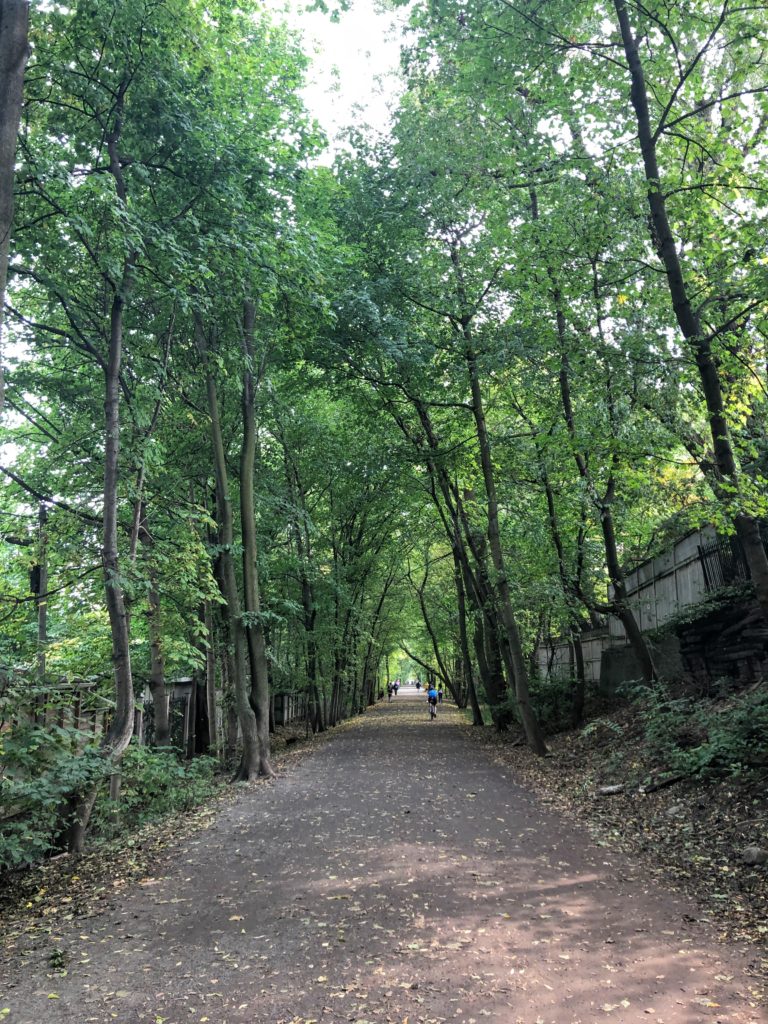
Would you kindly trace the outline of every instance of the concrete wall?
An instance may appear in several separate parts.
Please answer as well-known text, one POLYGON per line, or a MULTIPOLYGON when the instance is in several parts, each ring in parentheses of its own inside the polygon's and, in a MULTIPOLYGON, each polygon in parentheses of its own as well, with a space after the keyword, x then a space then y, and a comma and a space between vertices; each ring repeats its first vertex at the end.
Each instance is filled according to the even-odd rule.
MULTIPOLYGON (((633 649, 626 645, 606 647, 603 652, 598 687, 600 694, 604 696, 611 696, 620 685, 635 680, 642 680, 642 672, 633 649)), ((676 636, 668 636, 657 642, 649 644, 658 670, 661 676, 668 679, 680 678, 683 671, 683 664, 680 639, 676 636)))

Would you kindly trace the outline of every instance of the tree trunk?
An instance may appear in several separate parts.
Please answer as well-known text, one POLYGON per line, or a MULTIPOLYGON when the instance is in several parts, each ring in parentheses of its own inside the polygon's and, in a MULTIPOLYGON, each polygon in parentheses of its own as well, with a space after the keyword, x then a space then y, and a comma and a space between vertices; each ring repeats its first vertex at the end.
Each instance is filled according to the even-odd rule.
POLYGON ((387 578, 379 598, 371 621, 369 633, 370 637, 363 665, 363 681, 364 689, 361 695, 361 712, 365 706, 374 704, 375 679, 371 671, 371 660, 377 640, 376 634, 384 604, 394 579, 394 568, 387 578))
POLYGON ((427 605, 424 594, 428 578, 428 566, 425 570, 424 578, 420 586, 414 586, 418 597, 422 620, 429 635, 434 656, 438 666, 440 677, 450 691, 457 704, 459 703, 450 675, 439 647, 438 640, 427 610, 427 605))
POLYGON ((317 642, 315 632, 316 609, 312 584, 306 571, 301 571, 301 584, 302 606, 306 648, 306 669, 308 689, 308 696, 310 704, 310 720, 313 732, 323 731, 322 717, 317 684, 318 672, 317 642))
MULTIPOLYGON (((130 657, 130 640, 124 596, 121 582, 118 546, 118 494, 120 439, 120 375, 123 345, 123 321, 126 302, 132 283, 135 254, 127 262, 122 280, 118 286, 112 302, 108 356, 105 371, 105 456, 103 530, 103 562, 105 575, 107 604, 112 636, 112 655, 115 672, 116 694, 115 711, 105 744, 113 760, 117 760, 130 741, 134 723, 134 696, 130 657)), ((121 127, 123 97, 121 92, 115 129, 108 138, 111 171, 116 182, 120 205, 128 205, 117 148, 121 127)))
POLYGON ((635 111, 638 134, 648 188, 647 196, 653 229, 652 237, 664 267, 674 313, 680 329, 694 355, 704 396, 715 458, 714 492, 724 501, 741 540, 749 570, 764 617, 768 620, 768 557, 764 545, 759 540, 759 524, 755 518, 733 506, 733 490, 738 498, 739 472, 731 442, 728 421, 723 399, 719 370, 712 353, 710 340, 703 333, 700 317, 691 302, 675 238, 669 221, 656 150, 657 137, 652 130, 645 77, 638 47, 631 28, 626 0, 613 0, 631 80, 630 98, 635 111), (724 494, 719 485, 724 482, 729 485, 724 494))
POLYGON ((218 579, 227 610, 227 624, 231 649, 231 681, 243 747, 241 762, 235 777, 239 781, 258 776, 260 764, 260 746, 255 715, 250 702, 250 690, 246 671, 245 636, 233 556, 233 516, 220 418, 216 383, 211 369, 207 362, 208 347, 200 317, 195 314, 195 336, 198 350, 205 361, 206 388, 211 431, 216 488, 217 519, 219 526, 219 562, 218 579))
POLYGON ((585 459, 576 445, 576 430, 570 390, 570 366, 564 344, 563 329, 560 323, 562 312, 558 301, 559 332, 561 337, 561 359, 559 382, 562 409, 567 429, 573 445, 573 455, 580 477, 588 488, 599 514, 608 574, 614 589, 612 614, 618 617, 624 627, 628 640, 637 658, 643 678, 651 682, 657 675, 650 649, 640 629, 634 614, 628 602, 624 575, 619 559, 611 505, 614 498, 615 478, 611 473, 605 495, 601 500, 596 494, 593 481, 585 459))
POLYGON ((156 570, 151 563, 151 550, 153 541, 142 518, 139 526, 138 537, 149 557, 148 572, 149 580, 147 622, 150 646, 150 666, 149 685, 153 708, 154 730, 154 746, 163 747, 169 746, 171 741, 170 728, 169 694, 166 686, 161 624, 161 612, 156 570))
MULTIPOLYGON (((480 675, 483 682, 494 726, 500 731, 506 730, 514 719, 508 702, 509 694, 502 666, 502 655, 499 642, 500 628, 496 606, 496 596, 493 591, 487 564, 487 542, 485 536, 473 537, 462 505, 456 509, 464 519, 464 532, 469 538, 476 571, 472 571, 467 552, 463 545, 458 547, 466 595, 475 609, 474 641, 480 675)), ((458 522, 456 522, 454 537, 460 537, 458 522)))
POLYGON ((581 635, 577 627, 573 627, 571 634, 571 642, 574 660, 574 671, 572 677, 572 689, 571 720, 574 727, 578 726, 583 722, 586 692, 586 679, 581 635))
MULTIPOLYGON (((566 328, 566 320, 557 273, 551 265, 547 265, 547 272, 551 282, 560 353, 559 387, 563 416, 572 446, 572 453, 579 475, 599 512, 604 539, 606 560, 614 590, 623 593, 624 600, 617 603, 612 613, 616 615, 624 625, 645 677, 648 671, 655 675, 650 650, 627 603, 623 572, 616 554, 615 534, 609 500, 600 501, 586 460, 577 443, 576 427, 570 388, 570 367, 566 328)), ((550 531, 557 554, 561 584, 569 611, 571 637, 575 636, 581 627, 575 599, 585 600, 581 590, 581 575, 583 568, 583 526, 580 530, 577 574, 573 578, 567 568, 557 519, 553 493, 543 455, 539 451, 539 464, 547 499, 550 531)), ((532 187, 529 191, 532 221, 539 222, 538 195, 532 187)), ((609 382, 607 395, 609 408, 614 404, 609 382)), ((598 308, 598 326, 602 337, 600 313, 598 308)), ((594 290, 595 300, 599 301, 599 292, 594 290)), ((613 488, 613 475, 608 489, 613 488)))
POLYGON ((261 618, 260 593, 254 503, 254 468, 256 445, 255 406, 255 392, 253 374, 253 334, 255 318, 255 307, 251 301, 245 300, 243 312, 243 344, 245 360, 242 397, 243 431, 240 467, 240 497, 243 552, 244 605, 247 619, 246 632, 251 678, 251 702, 255 716, 259 746, 258 770, 260 775, 274 777, 270 759, 269 718, 269 677, 265 638, 261 618))
POLYGON ((329 726, 335 727, 338 722, 338 710, 340 703, 340 694, 342 683, 343 661, 337 650, 334 660, 334 667, 333 680, 329 704, 327 720, 329 726))
POLYGON ((14 175, 16 150, 22 103, 24 73, 28 52, 29 0, 3 0, 0 4, 0 413, 4 407, 4 373, 3 369, 4 313, 14 201, 14 175))
MULTIPOLYGON (((105 367, 105 451, 102 561, 105 581, 105 597, 110 625, 115 695, 114 712, 102 742, 102 756, 116 764, 130 741, 134 727, 134 696, 130 657, 130 642, 127 613, 121 581, 118 548, 118 480, 120 429, 119 410, 119 379, 122 349, 123 313, 130 272, 129 268, 120 288, 114 296, 111 309, 108 357, 105 367)), ((68 850, 72 853, 82 853, 89 820, 100 785, 97 779, 93 785, 81 793, 75 794, 70 802, 73 812, 67 835, 68 850)))
POLYGON ((608 490, 608 497, 601 508, 601 520, 609 577, 614 589, 613 603, 616 614, 624 627, 629 642, 637 658, 643 678, 647 682, 651 682, 658 677, 650 650, 641 632, 636 619, 629 605, 624 577, 619 561, 610 503, 614 479, 610 480, 608 490))
POLYGON ((324 732, 326 728, 324 713, 324 706, 325 702, 323 694, 321 699, 321 693, 316 681, 311 684, 312 728, 313 732, 320 733, 324 732))
POLYGON ((544 756, 548 751, 533 708, 530 702, 528 676, 517 624, 512 607, 509 585, 501 543, 498 518, 498 507, 492 461, 475 353, 471 343, 468 322, 464 326, 465 354, 472 396, 472 408, 475 424, 487 501, 488 539, 492 561, 496 576, 494 583, 499 599, 499 611, 510 653, 516 701, 528 744, 535 753, 544 756))
MULTIPOLYGON (((540 466, 547 502, 550 531, 557 554, 559 574, 564 597, 569 610, 571 642, 574 659, 574 670, 572 692, 571 719, 574 726, 578 726, 583 720, 586 692, 586 683, 581 635, 581 618, 577 612, 577 602, 580 589, 580 580, 574 582, 569 575, 565 560, 565 553, 557 515, 553 490, 544 458, 540 454, 540 466)), ((579 557, 583 546, 583 538, 580 530, 579 541, 579 557)), ((546 629, 540 629, 542 639, 546 634, 546 629)))
POLYGON ((473 640, 481 679, 483 683, 491 716, 496 729, 501 732, 508 728, 513 718, 507 699, 508 691, 503 672, 501 655, 498 643, 496 639, 497 633, 495 622, 483 609, 476 609, 474 616, 473 640))
POLYGON ((307 522, 304 493, 297 468, 291 458, 287 442, 281 430, 281 441, 283 448, 287 484, 296 513, 291 522, 297 551, 306 651, 306 667, 308 707, 308 717, 313 733, 323 732, 325 727, 317 682, 318 678, 318 658, 315 628, 317 611, 310 571, 312 552, 307 522))
POLYGON ((154 728, 154 745, 160 747, 169 746, 171 741, 170 728, 169 692, 166 684, 160 620, 160 600, 155 579, 150 584, 148 595, 149 612, 150 660, 150 675, 149 686, 153 704, 154 728))
POLYGON ((208 716, 209 730, 209 746, 212 751, 216 751, 218 747, 218 732, 215 677, 215 669, 216 665, 214 641, 213 620, 210 601, 206 600, 204 606, 204 620, 207 637, 205 652, 206 703, 208 716))
MULTIPOLYGON (((110 626, 115 692, 115 705, 111 720, 102 742, 102 753, 105 759, 116 765, 132 738, 134 727, 134 694, 130 655, 130 636, 128 616, 121 579, 118 543, 118 497, 120 438, 120 377, 123 348, 123 331, 125 307, 132 287, 136 252, 127 256, 120 281, 114 281, 110 317, 107 359, 103 366, 105 385, 104 413, 105 417, 102 559, 105 583, 105 596, 110 626)), ((106 137, 110 173, 115 183, 118 204, 126 209, 128 200, 118 147, 122 130, 123 105, 128 83, 124 80, 117 92, 114 126, 106 137)), ((82 852, 88 822, 100 784, 96 782, 88 791, 75 798, 76 810, 69 834, 69 852, 82 852)))
POLYGON ((454 562, 454 580, 457 597, 458 619, 460 648, 462 655, 462 666, 467 694, 473 717, 473 726, 482 727, 484 723, 476 692, 472 667, 472 663, 468 640, 466 613, 466 601, 461 566, 461 561, 455 543, 452 549, 454 562))
POLYGON ((45 502, 39 502, 39 527, 37 565, 38 570, 35 602, 37 609, 37 676, 40 683, 44 682, 46 667, 46 658, 48 638, 47 622, 48 602, 47 508, 45 502))
POLYGON ((440 446, 427 407, 415 396, 409 396, 418 416, 429 449, 424 452, 422 436, 411 431, 397 409, 391 409, 393 417, 403 433, 414 446, 421 457, 425 457, 431 481, 431 497, 443 524, 448 540, 458 553, 466 596, 474 610, 473 644, 476 650, 478 669, 496 729, 502 730, 508 726, 508 713, 504 706, 507 686, 498 666, 498 646, 493 647, 490 660, 486 656, 486 633, 492 641, 496 634, 496 620, 492 610, 493 598, 488 579, 485 538, 474 538, 470 524, 463 509, 458 488, 452 485, 441 456, 440 446), (470 562, 470 553, 478 570, 474 571, 470 562), (439 499, 438 493, 442 496, 444 508, 439 499))
MULTIPOLYGON (((105 583, 105 595, 111 631, 113 668, 115 688, 115 709, 102 744, 104 757, 116 763, 130 742, 134 726, 134 696, 130 657, 130 642, 127 613, 121 581, 118 548, 118 479, 120 440, 119 397, 119 379, 122 350, 123 314, 130 273, 129 268, 121 287, 114 296, 111 309, 108 358, 105 367, 105 450, 102 560, 105 583)), ((75 795, 69 803, 74 813, 66 836, 70 853, 82 853, 89 819, 98 792, 98 781, 86 791, 75 795)))
POLYGON ((374 702, 373 692, 375 688, 372 667, 372 657, 376 638, 372 627, 371 633, 367 647, 362 670, 362 685, 358 712, 362 713, 367 706, 371 706, 374 702))

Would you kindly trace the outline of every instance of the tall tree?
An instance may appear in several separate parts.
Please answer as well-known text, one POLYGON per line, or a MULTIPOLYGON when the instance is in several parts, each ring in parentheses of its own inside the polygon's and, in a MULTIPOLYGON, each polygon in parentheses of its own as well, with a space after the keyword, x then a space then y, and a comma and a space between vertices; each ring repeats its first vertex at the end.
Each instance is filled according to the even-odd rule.
POLYGON ((0 412, 4 404, 3 348, 5 301, 13 210, 13 193, 17 138, 21 114, 24 72, 28 54, 29 0, 5 0, 0 6, 0 412))
MULTIPOLYGON (((725 301, 720 321, 714 329, 706 328, 692 296, 691 272, 686 272, 679 254, 683 237, 690 225, 683 218, 677 231, 673 227, 668 211, 666 194, 667 184, 660 168, 658 149, 659 137, 674 124, 678 125, 690 115, 671 116, 677 93, 690 90, 689 79, 700 74, 696 67, 711 63, 712 48, 720 41, 738 45, 738 38, 745 28, 739 17, 735 38, 727 3, 709 17, 703 31, 699 25, 689 54, 679 56, 679 80, 654 124, 650 108, 648 88, 639 46, 639 35, 634 33, 626 0, 613 0, 631 83, 630 97, 635 114, 647 188, 651 238, 665 272, 671 303, 679 329, 693 354, 698 372, 712 440, 713 460, 707 465, 713 489, 730 513, 742 544, 758 600, 768 621, 768 555, 761 536, 759 518, 748 509, 748 497, 741 482, 744 476, 733 448, 720 370, 713 345, 720 336, 743 328, 743 319, 749 315, 742 302, 736 313, 725 301)), ((702 81, 701 88, 720 89, 720 95, 696 97, 697 109, 702 111, 753 95, 768 92, 764 77, 743 76, 742 68, 734 68, 734 74, 717 75, 714 81, 702 81)))

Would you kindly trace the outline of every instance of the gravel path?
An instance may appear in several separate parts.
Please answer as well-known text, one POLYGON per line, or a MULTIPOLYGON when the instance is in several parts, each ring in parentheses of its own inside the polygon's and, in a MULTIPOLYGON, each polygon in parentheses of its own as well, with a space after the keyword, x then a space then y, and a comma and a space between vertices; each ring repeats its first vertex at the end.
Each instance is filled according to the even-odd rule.
POLYGON ((397 698, 341 728, 331 740, 270 785, 252 786, 220 813, 213 825, 169 854, 158 877, 143 879, 113 911, 74 923, 62 943, 69 973, 61 977, 40 954, 5 972, 0 989, 0 1020, 15 1024, 139 1024, 311 1024, 407 1024, 483 1024, 591 1024, 595 1022, 677 1024, 757 1024, 767 1018, 750 1000, 746 961, 702 930, 690 905, 645 880, 632 862, 597 845, 522 789, 464 734, 457 712, 443 706, 435 723, 428 722, 424 701, 403 690, 397 698))

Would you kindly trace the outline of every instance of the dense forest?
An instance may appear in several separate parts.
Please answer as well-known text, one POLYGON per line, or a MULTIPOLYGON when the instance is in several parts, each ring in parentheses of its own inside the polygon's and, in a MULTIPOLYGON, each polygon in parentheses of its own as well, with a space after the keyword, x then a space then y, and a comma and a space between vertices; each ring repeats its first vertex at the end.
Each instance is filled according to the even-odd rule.
POLYGON ((199 696, 196 753, 229 757, 238 780, 271 774, 270 720, 275 694, 300 694, 308 730, 322 731, 374 703, 386 681, 402 670, 439 680, 475 723, 521 729, 533 754, 545 754, 545 689, 534 654, 545 635, 570 639, 573 675, 557 692, 561 721, 580 723, 589 695, 580 648, 586 629, 619 619, 647 684, 661 674, 627 597, 625 574, 688 529, 707 523, 740 541, 757 604, 768 618, 768 560, 760 533, 767 501, 768 297, 768 5, 708 0, 546 0, 413 0, 402 50, 403 89, 390 135, 381 139, 357 126, 335 156, 300 99, 308 64, 297 35, 252 0, 75 0, 28 6, 15 0, 2 6, 0 57, 0 291, 4 297, 0 641, 4 829, 2 864, 23 865, 50 848, 80 850, 101 784, 133 750, 137 706, 151 700, 154 745, 169 750, 172 681, 190 677, 199 696), (105 731, 87 743, 78 718, 85 708, 105 710, 105 731))

